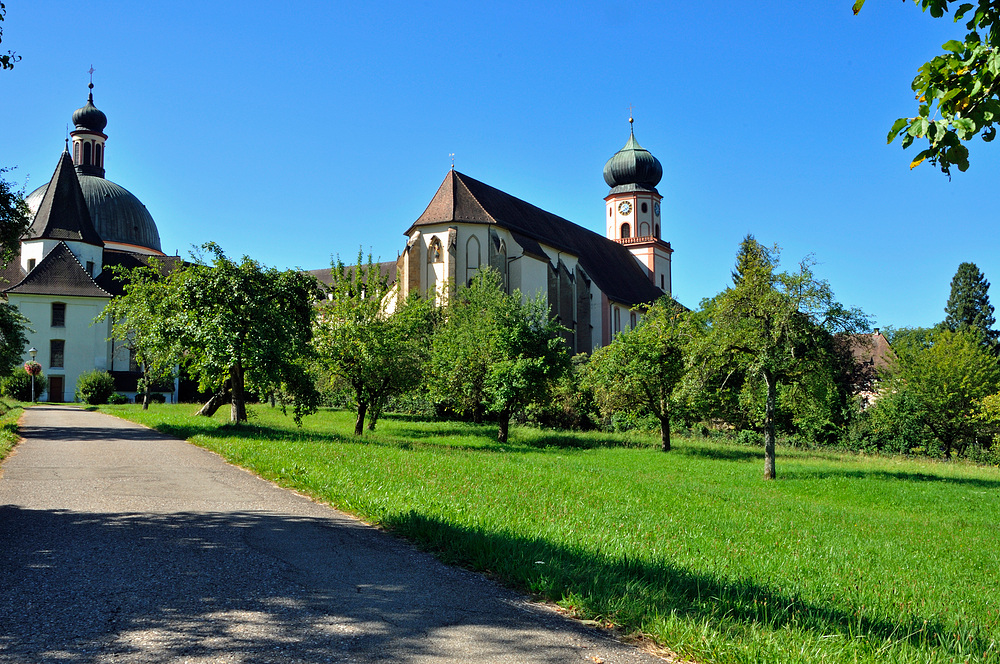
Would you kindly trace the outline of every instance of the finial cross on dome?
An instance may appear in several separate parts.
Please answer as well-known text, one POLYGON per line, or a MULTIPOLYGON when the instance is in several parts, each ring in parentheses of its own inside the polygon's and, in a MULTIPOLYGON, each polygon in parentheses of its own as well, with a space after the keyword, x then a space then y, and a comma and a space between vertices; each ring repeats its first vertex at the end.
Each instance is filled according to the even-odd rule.
POLYGON ((92 89, 94 87, 93 82, 93 74, 95 70, 91 64, 89 71, 88 69, 88 71, 90 78, 89 86, 88 87, 92 89))

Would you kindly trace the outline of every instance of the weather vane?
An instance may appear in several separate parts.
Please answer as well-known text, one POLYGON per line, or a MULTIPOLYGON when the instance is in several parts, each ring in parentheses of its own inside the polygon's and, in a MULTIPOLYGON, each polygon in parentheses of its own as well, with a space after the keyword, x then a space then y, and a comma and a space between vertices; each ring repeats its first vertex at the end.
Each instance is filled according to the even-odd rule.
POLYGON ((629 120, 630 126, 632 125, 633 121, 633 105, 629 103, 628 109, 629 107, 629 120))
POLYGON ((88 69, 88 72, 90 76, 89 88, 93 88, 94 87, 93 82, 93 74, 95 70, 91 64, 89 71, 88 69))
POLYGON ((451 169, 454 170, 455 166, 455 153, 449 153, 449 157, 451 158, 451 169))

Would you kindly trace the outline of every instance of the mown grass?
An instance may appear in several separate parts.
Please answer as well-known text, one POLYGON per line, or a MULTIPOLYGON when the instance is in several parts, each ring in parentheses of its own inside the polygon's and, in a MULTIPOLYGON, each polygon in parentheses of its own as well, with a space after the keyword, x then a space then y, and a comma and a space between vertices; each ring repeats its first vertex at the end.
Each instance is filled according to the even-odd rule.
POLYGON ((24 406, 19 402, 4 398, 0 400, 0 460, 4 459, 10 452, 20 439, 18 428, 18 420, 23 410, 24 406))
POLYGON ((155 406, 147 413, 126 405, 104 409, 193 441, 259 474, 377 523, 437 553, 442 559, 491 574, 506 583, 559 603, 581 617, 614 623, 627 632, 642 632, 682 656, 703 662, 998 662, 1000 615, 1000 470, 966 465, 779 449, 777 482, 762 482, 763 459, 756 449, 680 437, 669 455, 658 452, 656 437, 551 432, 514 428, 509 445, 494 443, 495 427, 385 417, 375 435, 353 438, 351 413, 326 412, 307 418, 301 430, 277 411, 259 407, 250 426, 234 427, 219 419, 193 418, 190 406, 155 406))

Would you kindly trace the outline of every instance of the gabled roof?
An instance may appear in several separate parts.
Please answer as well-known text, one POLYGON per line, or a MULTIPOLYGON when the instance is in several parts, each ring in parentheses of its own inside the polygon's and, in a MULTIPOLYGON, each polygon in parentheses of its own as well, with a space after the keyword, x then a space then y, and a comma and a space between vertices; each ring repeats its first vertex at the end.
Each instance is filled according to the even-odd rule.
POLYGON ((494 224, 511 232, 515 239, 529 253, 545 258, 541 243, 576 256, 586 272, 610 299, 629 306, 653 301, 664 295, 650 280, 645 270, 624 246, 578 225, 456 171, 451 170, 423 213, 406 232, 408 236, 414 229, 424 226, 459 223, 494 224))
POLYGON ((59 242, 19 283, 6 290, 7 294, 25 294, 111 298, 111 294, 98 285, 64 242, 59 242))
POLYGON ((77 241, 103 247, 104 243, 94 228, 69 151, 64 151, 44 194, 26 238, 30 240, 49 239, 77 241))

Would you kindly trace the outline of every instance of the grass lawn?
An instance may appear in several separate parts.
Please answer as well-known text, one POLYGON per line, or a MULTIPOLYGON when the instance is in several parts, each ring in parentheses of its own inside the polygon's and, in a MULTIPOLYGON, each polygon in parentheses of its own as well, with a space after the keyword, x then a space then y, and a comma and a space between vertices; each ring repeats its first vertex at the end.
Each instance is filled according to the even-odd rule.
POLYGON ((437 553, 444 560, 489 573, 504 582, 556 602, 582 617, 616 624, 626 632, 642 632, 678 654, 702 662, 1000 662, 1000 470, 919 460, 889 459, 778 449, 778 481, 764 483, 762 451, 694 438, 676 438, 671 453, 658 452, 656 436, 561 433, 514 427, 508 445, 495 443, 495 427, 384 416, 375 435, 353 438, 353 414, 327 411, 307 418, 301 430, 275 409, 255 408, 250 426, 236 427, 191 415, 197 407, 155 405, 145 414, 136 406, 107 406, 101 410, 142 422, 215 451, 232 462, 378 524, 437 553))
POLYGON ((4 459, 19 440, 19 436, 17 423, 20 416, 23 411, 24 404, 8 399, 4 398, 0 400, 0 460, 4 459))

